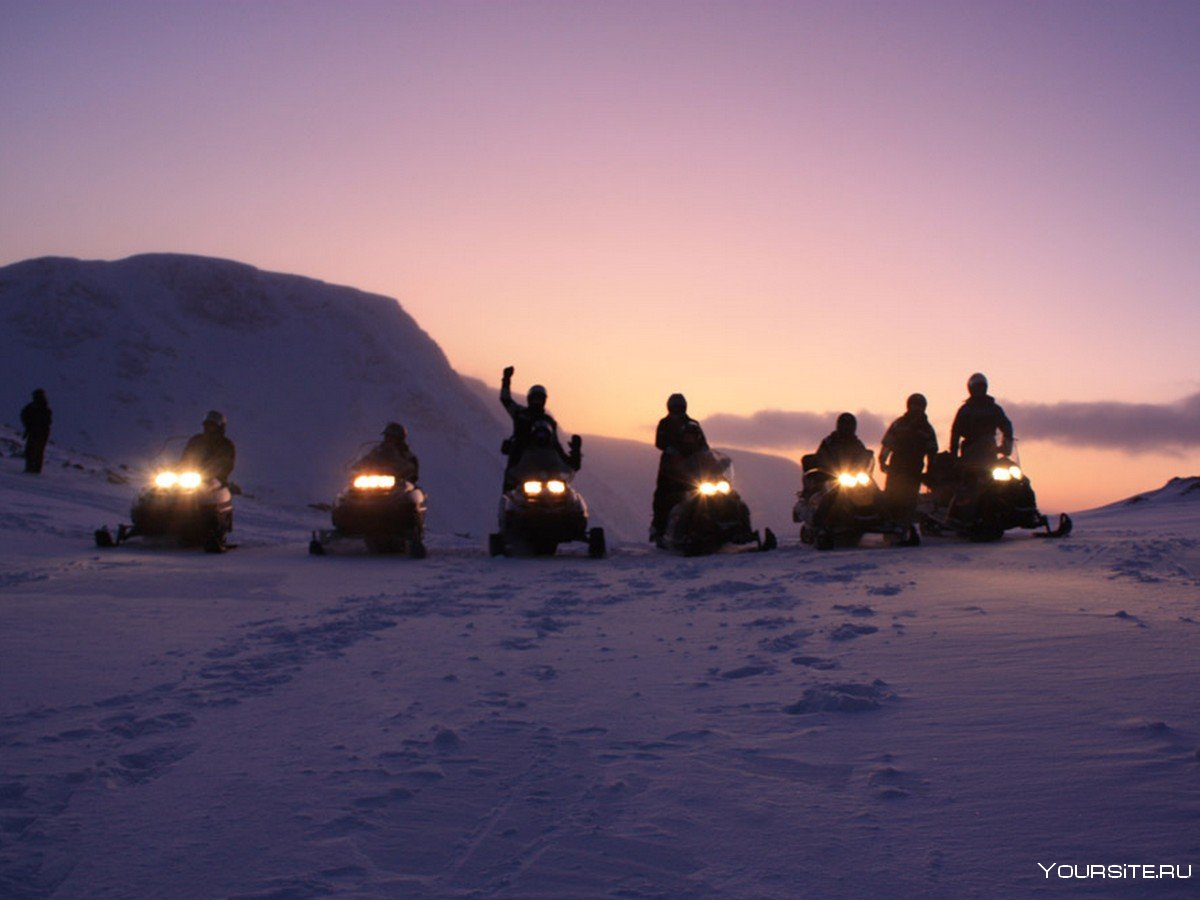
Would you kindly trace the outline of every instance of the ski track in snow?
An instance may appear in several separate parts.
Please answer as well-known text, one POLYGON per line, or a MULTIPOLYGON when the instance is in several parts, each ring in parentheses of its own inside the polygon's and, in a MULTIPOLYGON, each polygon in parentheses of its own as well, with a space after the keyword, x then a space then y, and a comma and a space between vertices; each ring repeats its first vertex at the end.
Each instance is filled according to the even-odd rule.
POLYGON ((1197 702, 1176 689, 1194 659, 1178 649, 1196 640, 1195 539, 1168 531, 1041 542, 1023 536, 981 548, 945 539, 912 551, 874 547, 821 554, 787 540, 779 552, 685 559, 623 547, 610 559, 492 560, 451 540, 434 540, 429 560, 305 557, 301 525, 266 509, 242 548, 224 557, 132 547, 105 556, 78 544, 96 503, 65 517, 65 494, 54 529, 28 514, 4 533, 13 539, 0 565, 9 656, 57 689, 14 671, 0 720, 0 894, 7 896, 573 896, 1011 895, 1039 891, 1038 852, 1115 861, 1196 862, 1197 702), (78 672, 55 672, 57 653, 78 672))

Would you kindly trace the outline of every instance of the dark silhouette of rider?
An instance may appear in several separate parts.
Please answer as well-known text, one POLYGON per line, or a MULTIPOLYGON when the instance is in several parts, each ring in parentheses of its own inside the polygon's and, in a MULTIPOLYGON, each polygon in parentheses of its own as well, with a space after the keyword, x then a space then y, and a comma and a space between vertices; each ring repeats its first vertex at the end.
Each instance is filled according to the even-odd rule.
POLYGON ((868 465, 874 456, 857 436, 857 419, 852 413, 844 412, 837 417, 835 430, 822 440, 815 455, 816 467, 828 473, 835 474, 845 471, 857 470, 868 465))
POLYGON ((887 474, 884 496, 888 508, 899 522, 910 523, 914 515, 926 464, 932 462, 937 453, 937 441, 936 434, 926 415, 927 401, 923 394, 915 393, 908 397, 906 413, 894 421, 883 435, 879 457, 881 471, 887 474))
MULTIPOLYGON (((516 483, 514 471, 531 442, 535 426, 542 423, 548 428, 554 444, 561 450, 558 440, 556 420, 546 411, 547 390, 537 383, 529 389, 526 396, 528 406, 523 406, 512 399, 511 380, 515 370, 513 366, 508 366, 503 371, 500 400, 511 418, 513 425, 512 435, 502 444, 502 450, 508 457, 504 478, 504 489, 509 491, 516 483)), ((570 454, 563 454, 571 468, 576 471, 580 468, 582 459, 581 448, 582 438, 575 434, 570 440, 570 454)))
POLYGON ((401 423, 389 422, 383 432, 383 440, 373 448, 355 464, 354 469, 365 471, 369 469, 376 474, 390 474, 399 480, 403 480, 415 484, 419 476, 419 460, 407 443, 408 431, 401 423))
POLYGON ((649 537, 652 543, 657 542, 662 535, 671 509, 686 493, 687 485, 680 485, 678 458, 693 453, 697 449, 708 449, 708 444, 699 422, 687 415, 687 401, 683 394, 674 393, 667 400, 668 415, 662 418, 657 426, 655 445, 661 452, 655 490, 652 503, 652 520, 649 537))
POLYGON ((181 466, 193 467, 207 477, 217 479, 222 485, 226 485, 235 465, 236 451, 233 442, 225 436, 227 420, 223 414, 215 410, 210 410, 203 421, 202 432, 189 439, 181 456, 181 466))
POLYGON ((949 450, 953 456, 959 458, 966 470, 976 472, 990 470, 999 455, 1008 456, 1013 452, 1013 430, 1012 423, 1002 409, 988 393, 988 381, 982 373, 971 374, 967 384, 969 396, 959 409, 953 422, 949 450), (1001 442, 997 447, 996 438, 997 431, 1001 433, 1001 442))

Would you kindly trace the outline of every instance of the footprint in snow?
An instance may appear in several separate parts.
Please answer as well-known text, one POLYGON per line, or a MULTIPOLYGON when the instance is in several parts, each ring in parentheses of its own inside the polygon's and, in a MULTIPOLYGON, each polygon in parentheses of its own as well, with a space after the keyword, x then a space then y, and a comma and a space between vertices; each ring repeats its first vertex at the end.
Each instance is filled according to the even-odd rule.
POLYGON ((775 616, 773 617, 763 617, 742 624, 742 628, 755 628, 769 630, 777 630, 786 627, 795 621, 793 617, 789 616, 775 616))
POLYGON ((912 793, 924 789, 925 784, 915 776, 888 763, 884 763, 870 769, 867 774, 866 783, 868 789, 873 791, 878 800, 894 800, 906 798, 912 793))
POLYGON ((848 623, 844 623, 829 633, 829 639, 836 641, 845 641, 855 639, 861 636, 878 632, 877 626, 864 625, 848 623))
POLYGON ((806 689, 800 700, 783 708, 784 712, 791 715, 798 715, 821 712, 858 712, 878 710, 885 701, 895 699, 895 695, 882 680, 877 679, 870 684, 852 683, 823 683, 806 689))
POLYGON ((759 675, 768 674, 774 674, 775 670, 772 667, 764 665, 749 665, 720 673, 720 677, 725 680, 738 680, 759 675))
POLYGON ((835 604, 831 608, 836 611, 843 612, 855 617, 872 617, 876 614, 873 608, 868 605, 858 604, 835 604))
POLYGON ((793 652, 801 647, 806 639, 814 633, 810 630, 802 629, 771 638, 763 638, 758 643, 759 648, 769 653, 784 653, 793 652))
POLYGON ((825 659, 813 656, 797 656, 792 658, 791 662, 796 665, 803 666, 817 670, 832 670, 840 667, 840 663, 835 660, 825 659))

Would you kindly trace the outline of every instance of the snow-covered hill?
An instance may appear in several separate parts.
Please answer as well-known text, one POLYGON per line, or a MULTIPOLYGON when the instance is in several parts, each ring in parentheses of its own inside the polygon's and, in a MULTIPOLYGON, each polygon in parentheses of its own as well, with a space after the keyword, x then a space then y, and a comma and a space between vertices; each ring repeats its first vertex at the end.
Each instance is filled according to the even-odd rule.
MULTIPOLYGON (((159 454, 175 455, 210 407, 225 411, 239 454, 235 479, 251 494, 298 506, 333 499, 346 466, 390 419, 403 420, 422 463, 422 482, 430 495, 430 529, 479 536, 492 528, 503 460, 497 449, 508 428, 494 388, 460 378, 434 341, 391 299, 296 276, 267 273, 240 263, 194 256, 152 254, 110 263, 48 257, 0 268, 0 354, 6 369, 0 384, 0 419, 14 424, 33 387, 46 388, 55 416, 53 438, 59 447, 97 454, 115 465, 146 466, 159 454)), ((595 519, 616 539, 645 540, 657 458, 651 446, 588 436, 580 482, 595 519)), ((785 527, 800 472, 784 459, 739 452, 736 459, 739 485, 756 514, 755 526, 785 527)))
POLYGON ((906 550, 878 543, 823 554, 786 537, 779 551, 687 559, 628 545, 609 558, 488 559, 477 542, 434 534, 429 559, 306 556, 305 534, 320 514, 247 498, 239 506, 238 549, 224 555, 131 545, 103 553, 90 546, 90 529, 130 496, 121 469, 53 447, 43 476, 22 475, 18 459, 0 457, 0 897, 728 897, 732 898, 1142 895, 1194 896, 1200 865, 1196 651, 1200 633, 1200 505, 1176 483, 1154 499, 1079 515, 1072 536, 1056 542, 1016 533, 986 546, 943 537, 906 550), (1103 865, 1107 880, 1082 880, 1090 865, 1103 865))
POLYGON ((57 258, 32 260, 0 269, 0 352, 5 360, 6 377, 0 381, 0 408, 11 423, 33 387, 46 388, 55 414, 54 438, 59 445, 95 453, 115 462, 146 463, 173 437, 193 434, 209 407, 224 411, 240 454, 235 478, 249 493, 302 503, 330 499, 340 485, 346 463, 393 418, 406 422, 423 463, 423 478, 437 502, 430 509, 433 528, 477 531, 493 506, 500 469, 495 447, 501 436, 472 393, 464 388, 439 348, 392 299, 295 276, 268 273, 230 261, 175 255, 143 255, 116 262, 89 262, 57 258))

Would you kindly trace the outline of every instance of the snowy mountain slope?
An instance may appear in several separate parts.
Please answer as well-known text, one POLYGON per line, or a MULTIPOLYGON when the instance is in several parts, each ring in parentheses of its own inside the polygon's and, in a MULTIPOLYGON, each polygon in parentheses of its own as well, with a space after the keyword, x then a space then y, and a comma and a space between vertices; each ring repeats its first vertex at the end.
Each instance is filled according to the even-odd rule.
MULTIPOLYGON (((492 518, 501 465, 495 450, 501 435, 472 393, 464 388, 439 348, 392 299, 295 276, 268 273, 230 261, 175 255, 143 255, 112 263, 53 258, 26 261, 0 269, 0 349, 7 371, 0 383, 0 407, 11 424, 34 386, 46 388, 55 414, 54 438, 59 445, 94 452, 116 462, 147 464, 170 437, 192 435, 209 407, 224 411, 240 453, 235 478, 249 493, 274 496, 300 504, 331 499, 362 442, 376 440, 385 422, 396 418, 408 425, 431 497, 431 527, 478 533, 492 518)), ((167 450, 172 457, 182 446, 178 439, 167 450)))
POLYGON ((1059 542, 1015 534, 994 545, 935 538, 914 549, 864 548, 822 554, 787 539, 778 553, 684 559, 639 548, 609 558, 489 559, 473 544, 442 537, 427 560, 306 557, 301 515, 254 499, 243 504, 247 541, 226 556, 132 546, 102 554, 87 544, 97 510, 126 495, 100 464, 54 451, 44 477, 22 476, 16 459, 0 458, 0 831, 0 893, 5 896, 354 897, 518 896, 934 897, 1102 894, 1193 896, 1199 855, 1195 651, 1200 635, 1200 531, 1191 503, 1143 504, 1079 515, 1075 534, 1059 542), (1040 866, 1138 863, 1194 877, 1079 881, 1046 875, 1040 866))

